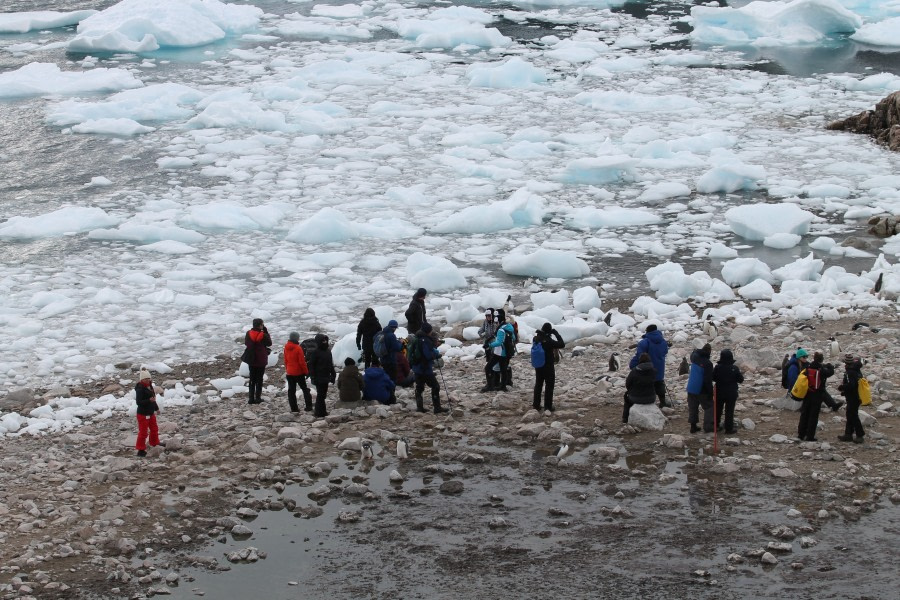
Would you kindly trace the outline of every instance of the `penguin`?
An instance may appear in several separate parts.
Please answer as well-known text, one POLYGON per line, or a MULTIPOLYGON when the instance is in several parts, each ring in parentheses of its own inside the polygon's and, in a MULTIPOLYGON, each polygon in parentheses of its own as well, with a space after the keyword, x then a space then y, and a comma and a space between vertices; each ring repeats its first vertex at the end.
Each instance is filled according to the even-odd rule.
POLYGON ((687 357, 683 357, 678 370, 679 375, 685 375, 689 373, 690 369, 690 365, 689 365, 687 357))
POLYGON ((815 326, 808 324, 802 324, 796 329, 800 331, 811 330, 815 330, 815 326))
POLYGON ((834 336, 828 338, 830 342, 829 349, 830 357, 839 357, 841 354, 841 348, 839 344, 836 340, 834 336))
POLYGON ((711 315, 707 315, 706 320, 703 321, 702 328, 704 334, 711 340, 718 336, 717 326, 713 323, 711 315))
POLYGON ((608 391, 612 385, 609 375, 602 375, 596 379, 598 389, 602 394, 608 391))
POLYGON ((876 294, 880 293, 883 283, 883 272, 881 272, 878 277, 875 283, 874 287, 874 291, 876 294))
POLYGON ((619 371, 619 362, 617 358, 618 354, 617 352, 613 352, 609 358, 609 371, 619 371))
POLYGON ((558 450, 556 454, 556 458, 560 459, 564 458, 569 452, 570 447, 566 444, 563 444, 558 450))
POLYGON ((603 321, 607 326, 611 326, 612 311, 608 311, 603 320, 603 321))
POLYGON ((858 322, 853 325, 852 328, 853 331, 856 331, 861 328, 866 327, 864 328, 868 328, 871 326, 867 323, 865 322, 858 322))
POLYGON ((361 446, 361 458, 364 460, 371 460, 375 457, 372 449, 371 442, 364 441, 361 446))
POLYGON ((409 442, 406 437, 402 437, 397 443, 397 457, 400 459, 407 459, 409 452, 409 442))
POLYGON ((514 315, 515 309, 511 296, 512 295, 508 295, 505 305, 506 315, 514 315))
POLYGON ((785 354, 782 361, 781 366, 782 372, 784 372, 788 366, 790 362, 790 356, 787 354, 785 354))

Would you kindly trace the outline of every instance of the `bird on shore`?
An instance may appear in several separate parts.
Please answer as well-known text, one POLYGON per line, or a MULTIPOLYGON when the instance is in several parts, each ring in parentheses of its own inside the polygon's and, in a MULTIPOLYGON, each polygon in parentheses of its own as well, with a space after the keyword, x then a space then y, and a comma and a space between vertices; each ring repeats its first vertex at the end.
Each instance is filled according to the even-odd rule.
POLYGON ((605 316, 603 320, 603 321, 607 326, 611 326, 612 311, 608 311, 605 316))
POLYGON ((361 454, 363 460, 371 460, 374 458, 374 454, 372 448, 371 442, 366 441, 361 444, 361 454))
POLYGON ((407 459, 409 454, 409 442, 406 437, 402 437, 397 443, 397 457, 400 459, 407 459))
POLYGON ((716 325, 712 320, 712 315, 707 315, 706 320, 703 321, 702 328, 704 334, 711 340, 718 336, 718 330, 716 325))
POLYGON ((873 289, 876 294, 880 293, 883 283, 883 273, 884 272, 880 273, 876 281, 873 289))
POLYGON ((853 331, 857 331, 860 329, 864 328, 868 329, 872 333, 878 333, 880 329, 876 328, 872 328, 868 323, 864 322, 858 322, 853 325, 852 328, 853 331))
POLYGON ((840 356, 842 351, 840 345, 837 341, 834 336, 828 338, 830 342, 829 347, 829 353, 832 358, 840 356))
POLYGON ((618 354, 617 352, 613 352, 609 358, 609 371, 618 371, 620 366, 617 358, 618 354))
POLYGON ((689 365, 687 357, 683 357, 678 370, 679 375, 685 375, 689 373, 690 369, 690 365, 689 365))
POLYGON ((568 454, 570 449, 568 444, 563 444, 557 451, 556 456, 559 460, 563 458, 568 454))
POLYGON ((802 324, 797 327, 797 330, 801 331, 810 330, 815 330, 814 326, 810 324, 802 324))

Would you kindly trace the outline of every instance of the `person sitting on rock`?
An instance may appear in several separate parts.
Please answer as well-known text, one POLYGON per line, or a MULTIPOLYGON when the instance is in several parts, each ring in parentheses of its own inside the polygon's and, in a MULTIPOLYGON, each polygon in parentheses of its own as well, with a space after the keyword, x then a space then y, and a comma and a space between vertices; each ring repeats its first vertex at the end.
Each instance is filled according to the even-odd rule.
POLYGON ((712 377, 715 387, 717 419, 716 430, 721 429, 721 421, 724 412, 724 425, 726 434, 737 434, 734 423, 734 411, 736 402, 738 398, 739 384, 744 382, 744 377, 735 364, 733 353, 730 349, 725 349, 720 352, 720 358, 713 370, 712 377))
POLYGON ((401 387, 406 388, 413 386, 415 382, 415 375, 412 371, 408 358, 408 341, 404 339, 400 341, 401 350, 395 354, 395 360, 396 364, 394 380, 396 384, 401 387))
POLYGON ((307 363, 311 381, 316 389, 316 396, 314 412, 314 417, 321 418, 328 416, 326 409, 326 401, 329 384, 335 383, 336 377, 331 350, 329 348, 329 339, 327 335, 318 332, 314 338, 316 345, 307 355, 307 363))
POLYGON ((370 367, 365 369, 363 376, 364 383, 363 400, 374 400, 382 404, 391 405, 396 403, 395 390, 396 384, 385 371, 381 367, 376 357, 370 367))
POLYGON ((352 358, 349 357, 344 360, 344 367, 337 379, 337 387, 339 391, 339 400, 344 403, 359 403, 362 399, 362 394, 364 386, 363 376, 359 371, 357 364, 352 358))
POLYGON ((135 399, 137 406, 136 416, 138 425, 138 433, 135 446, 137 452, 137 456, 142 457, 146 456, 147 443, 149 434, 149 446, 154 447, 160 445, 156 415, 160 410, 156 400, 156 395, 149 371, 142 369, 139 374, 139 381, 135 387, 135 399))
POLYGON ((629 372, 625 382, 626 392, 624 398, 624 405, 622 419, 622 423, 628 423, 631 407, 635 404, 654 404, 657 398, 655 385, 656 373, 649 354, 645 352, 640 355, 637 365, 629 372))
POLYGON ((859 415, 861 400, 859 392, 859 382, 863 377, 861 372, 862 362, 860 358, 847 354, 844 358, 845 373, 838 389, 846 399, 847 406, 846 413, 846 423, 844 435, 837 437, 841 441, 862 444, 865 433, 859 415), (852 437, 855 432, 856 438, 852 437))
POLYGON ((691 433, 696 433, 700 431, 698 424, 700 406, 704 410, 703 422, 703 431, 707 433, 713 432, 714 423, 712 401, 713 388, 712 377, 713 366, 710 360, 711 352, 711 346, 707 343, 702 348, 694 350, 690 357, 691 366, 687 385, 688 417, 691 433))

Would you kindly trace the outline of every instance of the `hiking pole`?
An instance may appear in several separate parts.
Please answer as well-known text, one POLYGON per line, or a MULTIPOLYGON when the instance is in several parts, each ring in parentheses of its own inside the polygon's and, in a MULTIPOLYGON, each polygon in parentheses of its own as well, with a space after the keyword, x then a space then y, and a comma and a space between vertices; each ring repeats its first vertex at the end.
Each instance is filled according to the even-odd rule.
POLYGON ((717 412, 717 386, 713 386, 713 391, 712 397, 713 403, 713 412, 714 420, 713 429, 714 437, 713 454, 716 455, 718 454, 718 448, 717 425, 718 421, 717 412))
POLYGON ((438 369, 441 377, 441 382, 447 397, 448 407, 452 409, 452 402, 449 395, 449 392, 446 385, 442 370, 442 366, 438 365, 438 369))

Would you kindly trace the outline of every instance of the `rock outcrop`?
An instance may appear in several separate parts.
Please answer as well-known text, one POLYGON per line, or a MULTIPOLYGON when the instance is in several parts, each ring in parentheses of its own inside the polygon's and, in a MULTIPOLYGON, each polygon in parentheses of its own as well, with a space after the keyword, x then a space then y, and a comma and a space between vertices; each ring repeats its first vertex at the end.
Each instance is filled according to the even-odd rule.
POLYGON ((868 134, 875 138, 878 143, 886 146, 893 151, 900 151, 900 92, 894 92, 879 102, 874 109, 865 111, 855 116, 827 124, 827 129, 847 131, 868 134))

